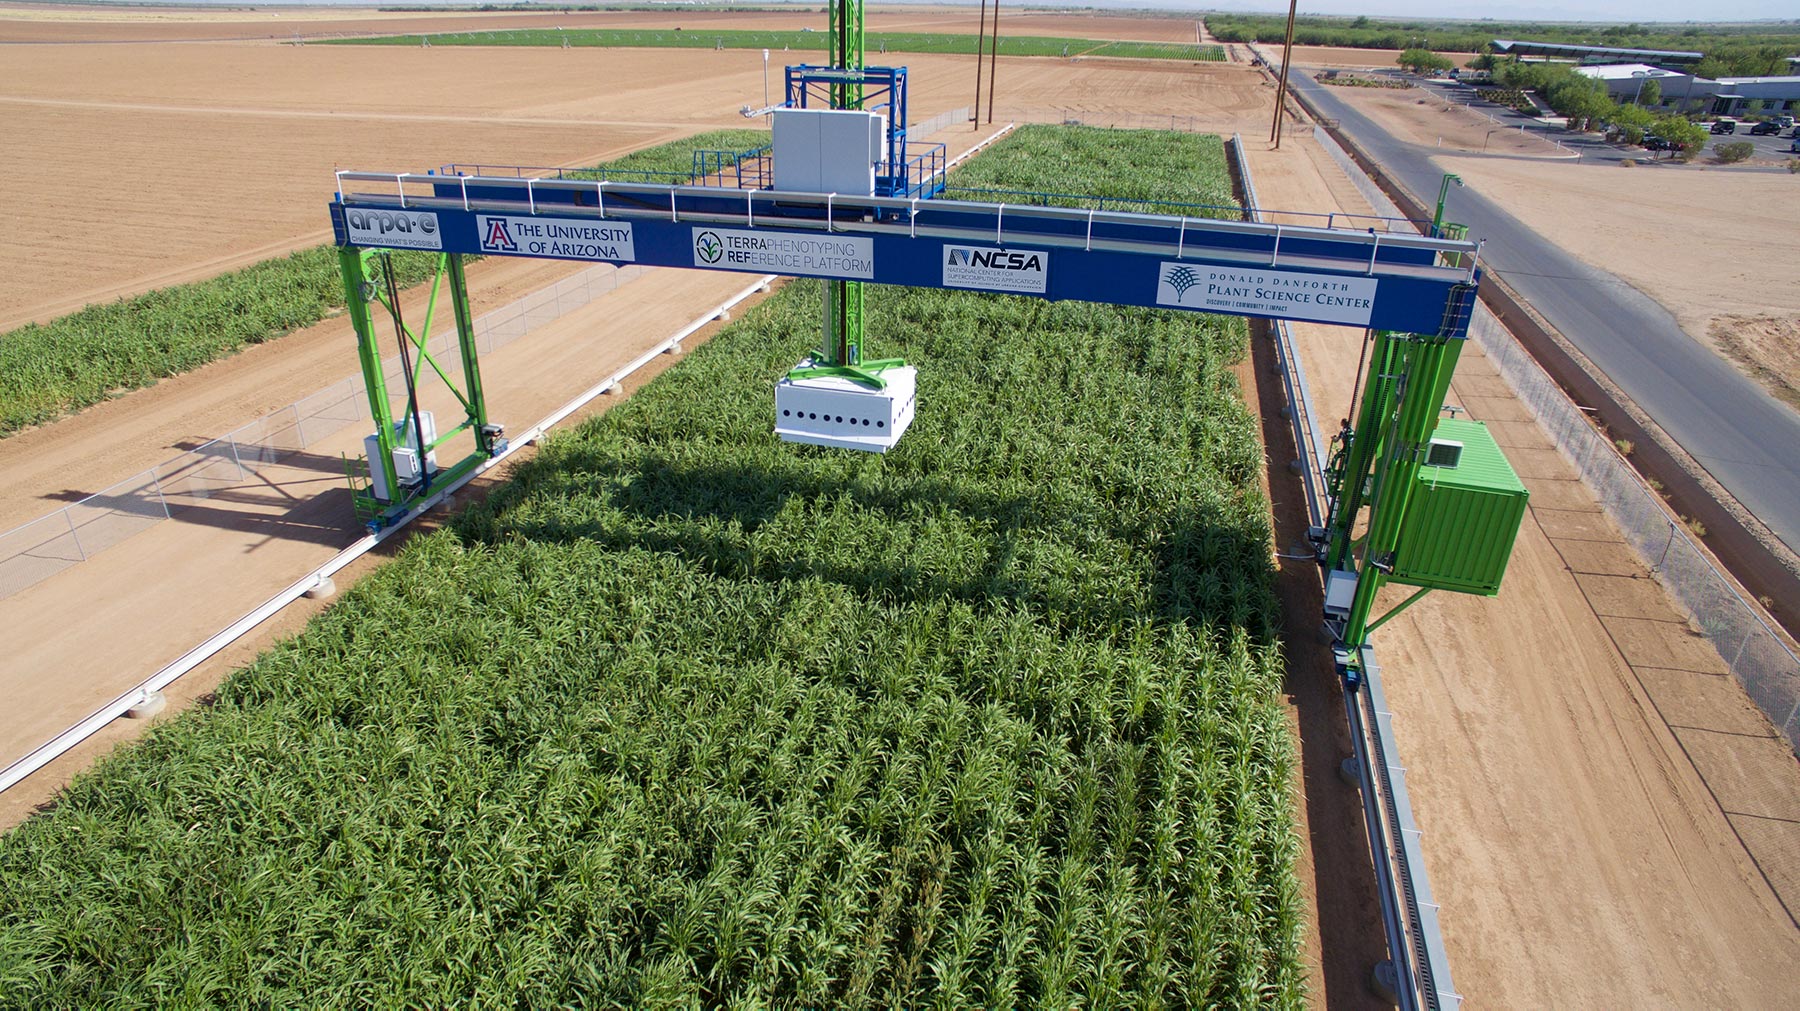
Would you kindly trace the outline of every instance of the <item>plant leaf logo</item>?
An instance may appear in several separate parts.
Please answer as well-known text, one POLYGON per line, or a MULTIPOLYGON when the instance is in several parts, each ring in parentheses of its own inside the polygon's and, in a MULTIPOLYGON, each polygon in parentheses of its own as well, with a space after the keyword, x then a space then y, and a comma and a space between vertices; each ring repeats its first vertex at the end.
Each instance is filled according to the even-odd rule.
POLYGON ((1176 291, 1178 302, 1182 301, 1187 290, 1200 283, 1200 275, 1191 268, 1183 266, 1169 268, 1162 280, 1176 291))
POLYGON ((708 264, 717 263, 721 258, 724 246, 721 239, 714 231, 704 231, 697 236, 695 242, 695 253, 701 261, 708 264))

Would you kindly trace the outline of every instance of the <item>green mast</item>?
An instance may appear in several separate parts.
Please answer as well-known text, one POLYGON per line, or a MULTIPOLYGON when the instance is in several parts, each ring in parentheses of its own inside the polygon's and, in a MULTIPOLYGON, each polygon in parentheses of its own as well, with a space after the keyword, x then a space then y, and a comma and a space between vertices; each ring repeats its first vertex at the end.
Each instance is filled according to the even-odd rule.
MULTIPOLYGON (((864 335, 864 285, 859 282, 835 280, 825 283, 823 301, 823 321, 820 363, 829 366, 854 368, 862 364, 862 346, 864 335)), ((835 0, 829 9, 830 67, 844 71, 861 71, 865 66, 865 21, 863 0, 835 0)), ((832 109, 860 110, 865 95, 860 75, 846 74, 846 78, 831 85, 832 109)))

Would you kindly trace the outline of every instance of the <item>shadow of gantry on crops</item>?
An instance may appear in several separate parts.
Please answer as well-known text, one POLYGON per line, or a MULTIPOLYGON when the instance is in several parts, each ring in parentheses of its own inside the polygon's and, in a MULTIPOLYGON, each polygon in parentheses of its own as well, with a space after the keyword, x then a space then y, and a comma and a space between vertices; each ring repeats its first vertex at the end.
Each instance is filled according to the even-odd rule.
POLYGON ((1156 519, 1093 509, 1046 490, 1030 496, 994 495, 939 478, 922 477, 879 483, 806 474, 797 468, 778 474, 761 467, 682 463, 651 449, 624 460, 576 451, 560 467, 603 489, 620 513, 575 524, 510 516, 503 522, 507 532, 540 543, 592 542, 614 550, 642 549, 676 556, 720 578, 771 581, 816 579, 844 586, 887 604, 947 599, 978 605, 1008 603, 1064 616, 1063 625, 1111 632, 1136 623, 1193 623, 1244 629, 1253 646, 1277 642, 1272 567, 1244 570, 1243 559, 1267 559, 1267 548, 1257 533, 1215 509, 1184 518, 1163 534, 1150 529, 1156 519), (914 557, 881 550, 870 542, 816 543, 814 549, 777 553, 757 549, 755 534, 798 499, 813 503, 850 502, 862 510, 871 527, 917 521, 923 509, 982 519, 985 525, 980 564, 972 574, 951 577, 914 557), (1135 551, 1149 542, 1149 600, 1133 602, 1127 586, 1119 596, 1064 594, 1059 587, 1018 577, 1016 563, 1070 528, 1086 530, 1135 551))

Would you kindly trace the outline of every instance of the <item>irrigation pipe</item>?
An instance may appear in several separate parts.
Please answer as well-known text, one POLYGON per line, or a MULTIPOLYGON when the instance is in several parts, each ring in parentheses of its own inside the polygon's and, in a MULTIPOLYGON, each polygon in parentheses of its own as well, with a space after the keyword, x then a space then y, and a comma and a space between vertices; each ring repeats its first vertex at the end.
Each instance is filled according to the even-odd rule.
POLYGON ((454 482, 438 490, 388 528, 363 537, 339 552, 336 556, 293 583, 125 693, 0 771, 0 793, 14 786, 209 659, 297 599, 325 583, 328 579, 404 529, 409 523, 476 478, 503 463, 522 448, 541 439, 545 433, 596 398, 616 388, 627 377, 712 321, 728 317, 730 310, 756 292, 767 290, 777 275, 765 275, 642 354, 602 382, 586 390, 509 443, 508 448, 454 482))

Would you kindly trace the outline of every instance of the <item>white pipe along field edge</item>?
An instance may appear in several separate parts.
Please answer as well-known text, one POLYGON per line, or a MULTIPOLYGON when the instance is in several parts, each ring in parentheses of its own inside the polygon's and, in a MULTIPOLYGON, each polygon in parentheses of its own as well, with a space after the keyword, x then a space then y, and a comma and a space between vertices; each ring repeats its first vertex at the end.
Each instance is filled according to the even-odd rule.
MULTIPOLYGON (((430 496, 392 526, 359 539, 324 564, 307 574, 125 693, 0 771, 0 792, 6 791, 132 709, 151 702, 164 688, 203 663, 298 598, 324 585, 336 574, 471 481, 501 463, 596 398, 613 390, 622 380, 665 351, 677 349, 681 341, 714 320, 729 317, 730 310, 756 292, 767 290, 778 275, 764 275, 727 300, 659 343, 598 384, 585 391, 512 441, 506 450, 430 496)), ((1016 125, 1010 122, 967 151, 946 162, 946 169, 955 166, 1009 133, 1016 125)))
POLYGON ((154 699, 157 693, 222 650, 298 598, 326 584, 331 577, 370 551, 478 476, 485 474, 596 398, 616 388, 620 382, 665 351, 677 349, 681 341, 713 321, 729 317, 730 310, 756 292, 768 290, 777 275, 764 275, 723 303, 705 313, 598 384, 591 387, 510 442, 509 447, 464 476, 435 492, 393 525, 357 540, 324 564, 316 568, 125 693, 0 771, 0 793, 11 788, 127 712, 154 699))

